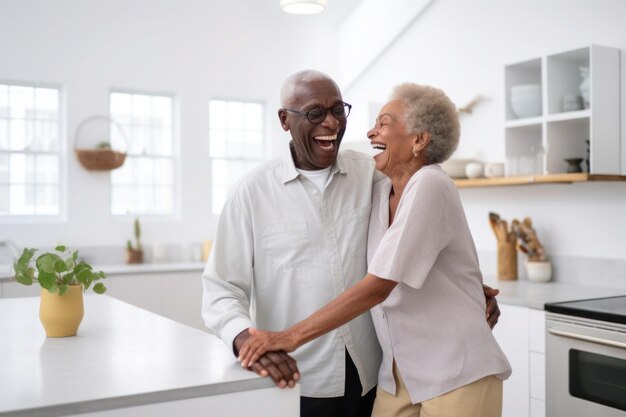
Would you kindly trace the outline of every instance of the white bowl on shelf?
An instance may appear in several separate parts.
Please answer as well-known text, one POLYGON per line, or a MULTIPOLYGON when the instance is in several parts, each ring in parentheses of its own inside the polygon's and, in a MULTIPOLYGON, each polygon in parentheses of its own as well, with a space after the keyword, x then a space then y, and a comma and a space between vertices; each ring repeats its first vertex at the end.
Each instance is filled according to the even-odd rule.
POLYGON ((511 89, 511 94, 514 95, 530 94, 534 95, 541 94, 541 84, 523 84, 521 85, 512 86, 511 89))
POLYGON ((472 163, 468 163, 465 167, 465 173, 468 178, 473 179, 481 177, 483 174, 483 164, 479 162, 470 162, 472 163))
POLYGON ((466 173, 465 168, 467 164, 473 163, 478 161, 471 159, 448 159, 441 164, 441 168, 452 178, 466 178, 466 173))
POLYGON ((524 85, 519 85, 511 87, 510 100, 511 109, 517 118, 524 118, 540 116, 542 112, 541 93, 541 84, 526 84, 524 85))

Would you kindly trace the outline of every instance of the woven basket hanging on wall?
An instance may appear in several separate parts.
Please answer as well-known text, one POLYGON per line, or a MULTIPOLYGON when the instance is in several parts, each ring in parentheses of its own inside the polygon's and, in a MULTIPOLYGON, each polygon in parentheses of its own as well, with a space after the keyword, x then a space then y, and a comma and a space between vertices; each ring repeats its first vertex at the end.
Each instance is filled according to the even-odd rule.
POLYGON ((126 156, 126 148, 127 144, 125 135, 121 126, 111 118, 107 116, 96 115, 88 118, 79 124, 76 131, 74 143, 74 150, 77 157, 82 166, 88 170, 101 171, 109 171, 121 167, 124 163, 126 156), (112 144, 114 144, 119 149, 113 148, 112 144))

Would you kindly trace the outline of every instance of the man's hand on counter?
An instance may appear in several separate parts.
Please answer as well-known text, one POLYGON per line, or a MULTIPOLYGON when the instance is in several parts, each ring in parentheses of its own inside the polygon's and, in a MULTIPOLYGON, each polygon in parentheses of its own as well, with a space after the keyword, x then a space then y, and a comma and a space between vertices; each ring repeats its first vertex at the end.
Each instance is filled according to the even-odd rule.
MULTIPOLYGON (((294 387, 296 382, 301 378, 297 366, 296 362, 291 356, 281 350, 280 352, 268 352, 262 356, 251 367, 247 368, 264 377, 269 375, 277 386, 281 388, 290 387, 294 387)), ((240 349, 244 343, 250 336, 248 329, 237 335, 233 342, 235 355, 237 356, 240 349)))

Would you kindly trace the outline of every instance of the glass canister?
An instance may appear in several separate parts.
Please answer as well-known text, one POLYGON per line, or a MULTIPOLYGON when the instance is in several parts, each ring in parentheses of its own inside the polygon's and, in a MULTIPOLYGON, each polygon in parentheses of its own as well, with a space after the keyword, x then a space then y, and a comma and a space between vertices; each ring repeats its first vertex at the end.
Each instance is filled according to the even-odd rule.
POLYGON ((579 67, 580 74, 581 78, 581 83, 579 87, 580 92, 583 99, 584 108, 586 109, 590 108, 590 69, 587 67, 579 67))

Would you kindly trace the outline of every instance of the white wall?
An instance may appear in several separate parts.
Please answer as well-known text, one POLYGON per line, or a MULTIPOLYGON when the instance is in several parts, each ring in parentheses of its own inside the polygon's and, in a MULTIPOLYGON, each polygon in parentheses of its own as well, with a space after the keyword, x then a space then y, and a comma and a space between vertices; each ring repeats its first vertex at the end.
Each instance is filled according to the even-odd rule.
MULTIPOLYGON (((489 99, 478 105, 471 116, 462 116, 462 139, 456 157, 472 157, 487 161, 504 161, 504 65, 595 44, 622 48, 622 136, 626 127, 626 3, 621 0, 508 0, 477 0, 473 1, 435 0, 426 10, 344 94, 344 98, 356 106, 366 108, 372 103, 384 103, 393 86, 404 81, 434 85, 443 89, 460 107, 480 93, 489 99)), ((488 225, 487 213, 494 210, 507 219, 531 216, 549 254, 598 258, 626 259, 626 182, 471 189, 462 189, 461 194, 471 228, 479 251, 495 251, 495 239, 488 225)), ((349 138, 363 144, 366 130, 370 128, 370 119, 364 112, 350 119, 349 138)))
POLYGON ((109 174, 86 171, 76 160, 72 152, 75 129, 82 120, 94 114, 108 114, 108 94, 111 87, 170 93, 176 96, 179 132, 181 198, 178 218, 167 220, 142 219, 144 244, 198 242, 211 237, 216 219, 211 213, 210 186, 211 174, 208 159, 208 101, 212 98, 250 99, 267 103, 268 155, 280 153, 287 149, 288 136, 281 130, 276 117, 281 82, 288 75, 300 69, 312 67, 331 73, 336 72, 336 27, 322 16, 287 16, 279 9, 279 2, 240 0, 132 0, 0 0, 0 81, 42 82, 62 85, 65 92, 67 122, 68 186, 66 222, 42 223, 0 224, 0 238, 9 238, 21 246, 47 246, 62 242, 78 248, 87 245, 123 245, 132 235, 131 219, 116 219, 109 214, 109 174))
POLYGON ((406 28, 410 27, 412 23, 419 15, 433 0, 362 0, 341 23, 339 34, 339 73, 336 80, 346 89, 363 73, 367 71, 370 66, 395 38, 399 37, 406 28), (355 45, 366 45, 366 47, 355 47, 355 45))
MULTIPOLYGON (((178 219, 161 221, 144 219, 144 243, 191 243, 211 237, 216 218, 211 214, 207 124, 208 98, 258 99, 267 103, 268 155, 283 153, 288 139, 275 120, 280 82, 289 74, 303 68, 317 68, 339 78, 338 54, 339 25, 320 16, 303 18, 281 14, 277 1, 243 0, 132 0, 0 0, 0 80, 53 82, 65 86, 67 109, 68 190, 68 222, 45 224, 0 224, 0 238, 10 238, 20 245, 43 246, 62 241, 73 246, 96 245, 123 245, 133 230, 129 220, 110 217, 108 174, 85 171, 71 154, 75 127, 87 116, 108 111, 108 91, 112 86, 175 94, 179 107, 182 197, 178 219)), ((344 99, 354 105, 344 146, 366 147, 365 132, 371 127, 369 108, 384 102, 393 85, 405 80, 441 86, 461 106, 478 94, 490 97, 462 120, 462 143, 456 155, 491 161, 503 160, 504 65, 547 54, 578 48, 593 43, 626 49, 626 2, 619 0, 474 0, 434 0, 426 9, 359 78, 344 91, 344 99)), ((626 260, 626 183, 574 184, 461 190, 461 194, 479 251, 495 251, 495 240, 487 224, 487 211, 496 211, 506 218, 532 216, 550 254, 626 260)), ((622 126, 626 128, 626 58, 622 55, 622 126)), ((376 32, 378 24, 375 19, 369 30, 376 32)), ((365 44, 354 44, 355 49, 369 47, 365 44)))

